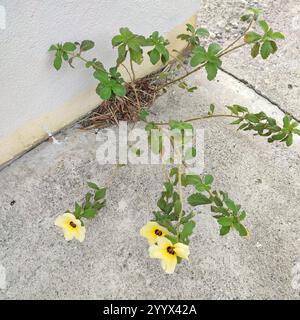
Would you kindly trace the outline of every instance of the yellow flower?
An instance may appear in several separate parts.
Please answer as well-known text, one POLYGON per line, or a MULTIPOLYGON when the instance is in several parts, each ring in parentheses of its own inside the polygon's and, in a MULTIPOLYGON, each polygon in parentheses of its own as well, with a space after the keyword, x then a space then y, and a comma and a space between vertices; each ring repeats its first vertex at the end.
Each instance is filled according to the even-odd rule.
POLYGON ((161 259, 161 265, 164 271, 169 274, 173 273, 175 269, 177 262, 177 257, 183 258, 184 259, 188 259, 189 253, 189 248, 186 244, 180 243, 172 244, 172 242, 166 238, 163 238, 158 240, 157 245, 153 245, 149 247, 149 253, 151 258, 154 258, 161 259))
POLYGON ((149 221, 146 225, 142 227, 140 231, 140 235, 148 239, 148 241, 150 245, 154 244, 161 238, 168 234, 169 234, 168 230, 165 228, 161 226, 156 222, 149 221))
POLYGON ((86 230, 84 226, 82 226, 81 221, 77 219, 76 218, 73 214, 69 213, 65 213, 65 214, 58 216, 55 221, 55 225, 63 229, 65 239, 68 241, 72 240, 75 237, 78 241, 82 242, 84 239, 86 230))

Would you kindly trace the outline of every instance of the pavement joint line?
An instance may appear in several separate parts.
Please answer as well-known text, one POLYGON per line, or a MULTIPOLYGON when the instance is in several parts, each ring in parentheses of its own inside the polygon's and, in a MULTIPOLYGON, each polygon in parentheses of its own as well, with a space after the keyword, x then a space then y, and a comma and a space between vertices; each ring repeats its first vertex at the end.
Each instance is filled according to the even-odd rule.
POLYGON ((276 102, 263 93, 253 85, 246 80, 241 78, 230 72, 221 67, 220 66, 220 70, 226 74, 230 76, 240 82, 247 86, 248 88, 252 90, 258 95, 263 98, 276 107, 281 111, 286 114, 287 114, 293 118, 293 119, 299 123, 300 123, 300 119, 299 119, 289 112, 282 107, 276 102))

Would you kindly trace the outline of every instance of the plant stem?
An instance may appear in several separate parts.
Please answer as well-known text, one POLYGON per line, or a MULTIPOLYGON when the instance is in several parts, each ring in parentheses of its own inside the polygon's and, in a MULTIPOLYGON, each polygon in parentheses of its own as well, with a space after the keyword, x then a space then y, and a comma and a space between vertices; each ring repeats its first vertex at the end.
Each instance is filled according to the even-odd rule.
POLYGON ((138 106, 138 110, 142 109, 141 108, 141 107, 137 91, 135 85, 136 78, 133 65, 133 62, 130 56, 130 63, 131 73, 132 71, 131 85, 133 89, 135 94, 136 100, 138 106))
MULTIPOLYGON (((243 117, 233 115, 231 114, 217 114, 213 115, 201 116, 184 120, 182 121, 185 122, 191 122, 195 121, 208 119, 213 118, 223 117, 227 117, 240 119, 243 117)), ((158 126, 169 125, 169 123, 167 122, 163 122, 159 123, 153 123, 158 126)))
MULTIPOLYGON (((218 59, 219 58, 225 55, 242 47, 246 45, 247 45, 247 43, 243 43, 237 46, 233 47, 238 41, 240 41, 251 28, 253 24, 254 20, 252 19, 244 33, 235 40, 228 46, 217 55, 218 59)), ((204 63, 202 64, 193 70, 178 78, 166 83, 158 88, 157 91, 158 91, 172 84, 182 80, 189 76, 190 75, 198 71, 204 67, 205 67, 206 63, 204 63)))
POLYGON ((182 182, 182 178, 181 165, 178 165, 178 185, 179 197, 181 205, 181 210, 179 214, 178 221, 176 225, 177 234, 178 242, 179 240, 179 232, 180 232, 179 228, 180 226, 183 213, 183 199, 182 182))
POLYGON ((235 40, 231 43, 223 50, 221 52, 222 55, 223 53, 228 51, 229 52, 228 50, 232 47, 243 38, 246 34, 251 28, 254 22, 254 19, 252 19, 249 24, 245 31, 235 40))
POLYGON ((130 66, 132 74, 132 82, 135 82, 136 80, 136 78, 133 66, 133 62, 130 56, 130 66))

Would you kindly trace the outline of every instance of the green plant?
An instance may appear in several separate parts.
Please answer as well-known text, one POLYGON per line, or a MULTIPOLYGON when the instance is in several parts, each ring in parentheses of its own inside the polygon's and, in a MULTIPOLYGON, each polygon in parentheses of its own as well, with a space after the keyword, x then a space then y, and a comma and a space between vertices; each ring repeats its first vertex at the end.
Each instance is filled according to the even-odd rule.
MULTIPOLYGON (((130 100, 128 91, 131 86, 134 93, 136 111, 140 119, 146 123, 145 128, 148 134, 148 141, 153 153, 162 154, 164 149, 162 137, 155 138, 152 134, 153 130, 159 133, 166 127, 175 134, 169 139, 175 154, 181 151, 175 146, 175 140, 187 130, 194 130, 192 122, 222 117, 232 120, 231 125, 238 126, 237 130, 251 131, 256 135, 267 137, 267 142, 272 143, 276 141, 283 142, 288 146, 292 145, 294 135, 300 135, 297 122, 293 120, 291 116, 285 115, 282 126, 278 124, 276 120, 262 112, 250 113, 246 107, 234 104, 226 107, 227 112, 220 114, 216 114, 214 105, 211 105, 207 114, 190 119, 156 123, 147 119, 149 114, 142 106, 134 68, 134 64, 142 65, 145 52, 153 65, 160 63, 166 66, 157 78, 166 80, 160 83, 155 91, 166 90, 171 84, 178 84, 180 88, 192 92, 197 89, 196 85, 191 87, 185 82, 186 78, 202 69, 206 71, 208 80, 214 80, 222 64, 223 57, 248 45, 252 57, 256 58, 260 54, 263 60, 268 58, 278 50, 278 40, 284 40, 284 35, 279 32, 274 32, 265 20, 260 19, 261 11, 255 8, 250 8, 247 14, 242 17, 241 21, 247 24, 245 32, 223 49, 218 43, 210 43, 206 49, 201 43, 201 38, 209 36, 209 32, 204 28, 195 28, 188 23, 186 33, 178 35, 178 39, 186 42, 186 50, 191 50, 190 69, 186 68, 183 63, 184 57, 181 53, 176 52, 176 58, 169 52, 168 47, 169 42, 155 31, 148 37, 141 35, 135 34, 127 28, 120 28, 120 33, 112 38, 112 46, 118 50, 118 54, 115 65, 107 70, 98 58, 87 60, 82 55, 94 47, 94 42, 89 40, 74 43, 68 42, 51 46, 49 50, 54 52, 54 67, 59 71, 64 60, 72 67, 75 59, 83 61, 86 67, 93 69, 94 78, 99 82, 96 91, 103 100, 126 99, 130 100), (130 81, 126 83, 118 70, 121 65, 128 74, 130 81), (174 77, 171 66, 175 64, 177 69, 184 69, 183 74, 174 77), (251 29, 257 24, 262 29, 262 33, 257 33, 251 29), (127 58, 129 62, 129 67, 124 63, 127 58)), ((153 220, 141 229, 141 235, 148 239, 150 246, 149 252, 151 257, 161 259, 164 270, 169 273, 173 272, 177 263, 188 257, 190 238, 194 230, 197 210, 203 206, 210 206, 210 210, 220 227, 220 235, 224 236, 232 230, 244 237, 249 234, 243 223, 247 213, 223 191, 214 190, 212 186, 214 179, 212 175, 201 176, 187 173, 187 167, 185 159, 178 165, 174 166, 176 155, 168 161, 173 166, 168 173, 161 196, 157 202, 158 210, 154 212, 153 220), (195 191, 187 196, 189 210, 184 207, 184 194, 189 192, 191 186, 195 191)), ((86 209, 86 204, 82 206, 76 205, 76 210, 72 214, 79 219, 94 216, 96 211, 95 204, 91 205, 86 209)), ((196 150, 191 148, 189 157, 195 157, 196 150)), ((100 191, 98 187, 90 185, 96 191, 95 198, 100 191)), ((178 145, 182 149, 184 141, 178 145)), ((142 153, 139 149, 135 153, 142 153)))
POLYGON ((85 225, 82 219, 93 219, 98 213, 101 209, 105 207, 106 201, 105 199, 106 195, 106 188, 99 188, 97 184, 92 182, 87 183, 91 190, 87 193, 86 193, 84 202, 81 204, 75 203, 75 207, 74 211, 67 210, 64 214, 57 217, 54 223, 63 230, 65 238, 68 241, 73 239, 74 237, 81 242, 85 239, 85 225))

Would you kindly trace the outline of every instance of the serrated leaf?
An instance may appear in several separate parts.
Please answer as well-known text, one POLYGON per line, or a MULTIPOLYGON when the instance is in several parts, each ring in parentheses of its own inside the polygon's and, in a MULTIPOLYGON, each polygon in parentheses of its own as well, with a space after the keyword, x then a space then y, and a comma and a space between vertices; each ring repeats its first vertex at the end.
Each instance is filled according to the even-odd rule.
POLYGON ((212 203, 212 201, 204 195, 200 193, 195 193, 188 197, 188 203, 193 206, 204 205, 212 203))
POLYGON ((209 62, 207 63, 206 63, 205 67, 207 74, 207 79, 210 81, 214 80, 217 75, 218 69, 218 65, 214 63, 209 62))
POLYGON ((258 43, 255 43, 251 50, 251 54, 252 58, 256 58, 258 56, 260 48, 260 43, 256 42, 258 43))
POLYGON ((206 175, 204 179, 204 183, 207 185, 209 185, 213 183, 214 179, 212 175, 206 175))
POLYGON ((154 50, 149 51, 148 54, 150 58, 151 63, 154 65, 160 60, 160 54, 157 49, 152 49, 154 50))
POLYGON ((82 216, 88 219, 91 219, 95 217, 97 213, 97 210, 94 208, 90 208, 86 209, 83 213, 82 216))
POLYGON ((116 96, 120 96, 122 97, 126 95, 126 90, 125 86, 122 85, 118 83, 117 83, 112 86, 112 90, 116 96))
POLYGON ((263 59, 267 59, 273 51, 273 48, 270 41, 266 40, 262 45, 260 51, 261 55, 263 59))
POLYGON ((67 51, 72 52, 76 50, 76 45, 74 43, 70 42, 66 42, 65 44, 64 42, 63 49, 63 50, 67 51))
POLYGON ((95 43, 93 41, 89 40, 86 40, 82 41, 82 42, 80 46, 80 50, 83 51, 87 51, 91 49, 95 46, 95 43))
POLYGON ((196 224, 195 223, 193 220, 192 220, 188 221, 188 222, 184 224, 183 229, 180 234, 180 239, 185 239, 189 237, 191 234, 192 236, 193 230, 196 224))
POLYGON ((264 32, 266 33, 268 32, 270 28, 268 24, 265 20, 260 20, 259 23, 264 32))
POLYGON ((248 43, 253 43, 258 41, 262 38, 261 37, 258 33, 254 32, 250 32, 246 34, 244 38, 245 42, 248 43))
POLYGON ((174 212, 177 216, 178 215, 181 213, 182 209, 182 204, 180 200, 179 199, 175 201, 174 208, 174 212))
POLYGON ((285 39, 285 36, 280 32, 274 32, 273 34, 272 32, 271 38, 275 40, 281 40, 285 39))
POLYGON ((97 94, 104 100, 109 100, 112 94, 111 87, 105 86, 104 86, 100 84, 100 86, 99 84, 96 90, 97 94))
POLYGON ((106 188, 102 188, 98 190, 95 192, 94 200, 95 199, 97 201, 101 199, 104 199, 106 195, 106 188))
POLYGON ((200 37, 208 37, 209 35, 209 31, 205 28, 198 28, 195 33, 197 35, 200 37))

